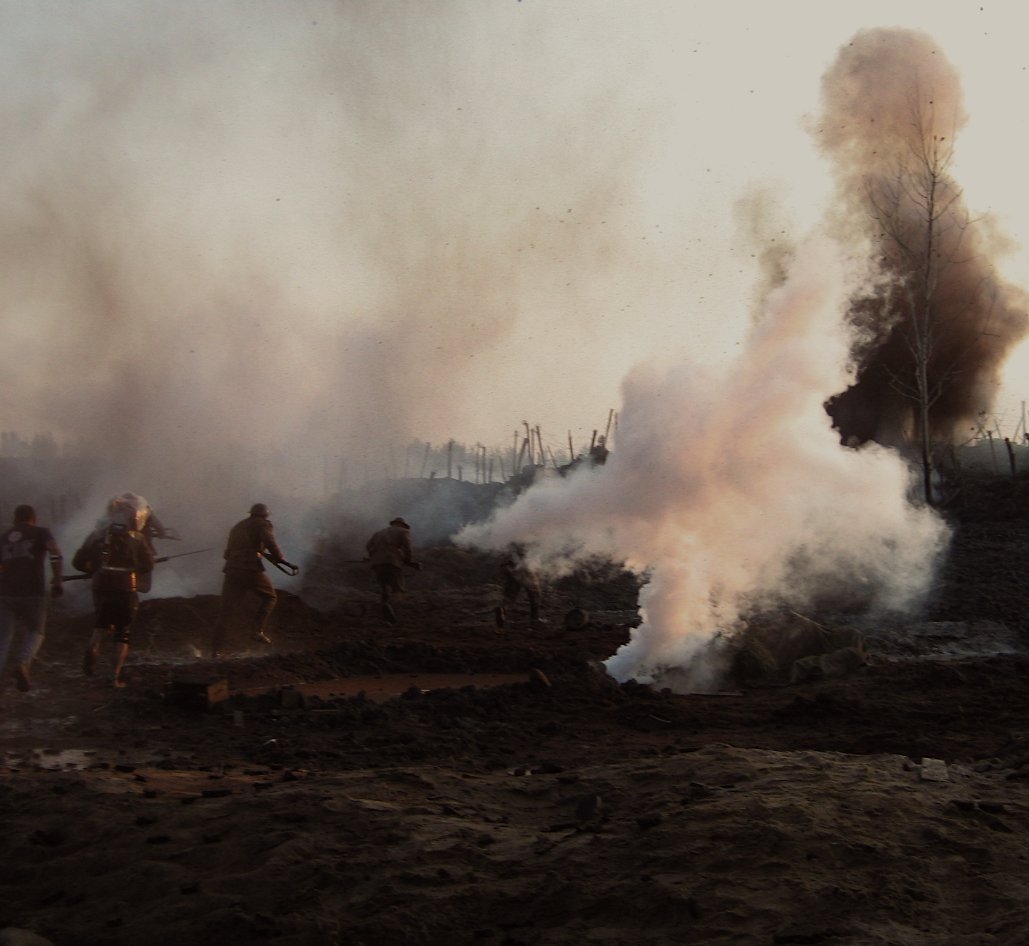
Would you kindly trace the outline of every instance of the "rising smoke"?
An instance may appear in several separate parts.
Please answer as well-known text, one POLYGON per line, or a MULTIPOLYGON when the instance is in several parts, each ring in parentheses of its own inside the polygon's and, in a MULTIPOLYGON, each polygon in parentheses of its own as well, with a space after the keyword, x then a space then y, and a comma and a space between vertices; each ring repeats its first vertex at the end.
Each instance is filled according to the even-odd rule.
POLYGON ((1026 332, 1029 303, 1023 291, 1000 280, 993 261, 1007 248, 987 218, 976 217, 965 204, 959 183, 952 176, 956 137, 966 122, 959 76, 930 37, 916 31, 876 29, 859 32, 841 52, 823 79, 824 112, 811 131, 835 169, 839 201, 834 218, 841 240, 872 239, 878 263, 878 278, 865 284, 850 302, 848 319, 855 333, 851 356, 856 369, 853 383, 829 400, 828 409, 843 441, 856 444, 870 441, 899 446, 915 434, 915 408, 919 395, 914 373, 917 315, 927 300, 931 333, 926 353, 931 439, 948 443, 967 439, 981 414, 990 412, 1005 358, 1026 332))
MULTIPOLYGON (((897 156, 910 149, 911 88, 933 86, 932 112, 952 125, 959 117, 952 73, 939 56, 921 76, 912 66, 934 51, 920 34, 881 31, 857 36, 826 75, 822 132, 827 152, 838 160, 841 189, 855 200, 794 251, 768 254, 766 281, 779 285, 768 291, 742 355, 723 375, 685 360, 665 373, 639 367, 624 383, 619 446, 603 469, 582 471, 568 485, 552 483, 531 491, 488 524, 465 529, 458 541, 495 547, 513 540, 532 541, 540 568, 606 554, 647 576, 640 600, 643 623, 606 665, 616 679, 658 680, 686 690, 715 687, 723 667, 717 642, 732 634, 752 610, 774 604, 801 609, 815 600, 862 598, 871 609, 910 611, 923 604, 949 532, 930 509, 910 503, 910 470, 898 452, 868 442, 860 451, 842 447, 822 406, 828 394, 849 386, 847 398, 834 401, 834 423, 845 424, 843 406, 870 396, 871 365, 879 365, 877 397, 899 408, 896 392, 887 399, 883 359, 902 335, 903 308, 876 306, 906 275, 872 229, 840 222, 867 219, 868 176, 895 174, 897 156), (855 352, 864 358, 855 379, 855 352)), ((937 423, 953 425, 969 417, 1003 354, 1024 326, 1017 293, 999 284, 985 259, 986 233, 969 225, 938 249, 949 264, 939 277, 940 302, 949 321, 968 325, 949 346, 975 346, 974 354, 940 346, 940 358, 963 356, 960 388, 938 404, 937 423), (983 336, 987 326, 1000 337, 996 343, 983 336)), ((880 399, 860 402, 874 416, 876 434, 893 420, 880 399)), ((940 182, 948 212, 965 221, 953 183, 940 182)))
POLYGON ((648 576, 640 600, 643 620, 630 642, 608 661, 608 670, 618 679, 654 680, 674 672, 678 688, 705 689, 715 686, 722 668, 712 638, 735 630, 748 609, 774 602, 800 608, 822 594, 859 594, 873 607, 905 610, 920 604, 946 540, 946 529, 931 511, 907 503, 908 470, 896 453, 876 446, 853 452, 840 447, 820 406, 825 393, 845 377, 846 346, 840 318, 852 281, 830 241, 813 237, 796 252, 786 282, 767 297, 759 323, 740 358, 723 376, 687 362, 661 373, 640 367, 625 381, 619 445, 603 468, 583 470, 567 483, 553 482, 532 489, 488 524, 466 528, 457 538, 463 544, 500 546, 515 539, 532 542, 537 563, 545 571, 596 555, 609 556, 648 576))

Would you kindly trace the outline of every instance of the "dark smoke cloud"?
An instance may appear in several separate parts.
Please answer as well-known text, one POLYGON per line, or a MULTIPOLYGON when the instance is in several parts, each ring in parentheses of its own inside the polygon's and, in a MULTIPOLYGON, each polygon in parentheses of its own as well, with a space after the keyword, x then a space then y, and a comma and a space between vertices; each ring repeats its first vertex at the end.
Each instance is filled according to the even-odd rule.
MULTIPOLYGON (((925 245, 927 204, 919 177, 924 144, 937 142, 945 159, 966 119, 958 75, 941 50, 924 33, 897 29, 861 30, 843 49, 823 78, 823 113, 813 131, 821 148, 833 162, 838 189, 837 228, 845 242, 866 242, 880 272, 852 299, 848 317, 855 334, 852 352, 855 382, 829 400, 827 407, 844 443, 878 442, 899 447, 913 432, 912 310, 906 287, 916 284, 920 274, 894 235, 922 254, 925 245), (888 208, 889 228, 883 228, 874 207, 888 208)), ((931 436, 937 441, 954 442, 992 404, 1004 359, 1026 332, 1026 294, 1001 280, 993 262, 1006 247, 985 218, 976 219, 967 207, 946 159, 940 168, 935 208, 942 213, 933 234, 935 256, 939 263, 932 303, 939 334, 932 346, 928 367, 930 389, 941 390, 930 411, 931 436)))

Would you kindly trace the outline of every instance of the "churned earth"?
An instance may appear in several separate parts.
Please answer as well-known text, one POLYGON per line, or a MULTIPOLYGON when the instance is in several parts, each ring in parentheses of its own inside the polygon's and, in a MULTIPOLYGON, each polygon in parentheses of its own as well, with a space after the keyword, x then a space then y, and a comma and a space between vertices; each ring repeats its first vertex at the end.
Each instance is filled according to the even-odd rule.
MULTIPOLYGON (((124 691, 109 687, 105 652, 95 679, 80 671, 90 616, 56 606, 30 693, 7 689, 2 702, 0 930, 29 930, 59 946, 199 944, 508 944, 963 944, 1025 944, 1029 936, 1029 657, 1025 646, 1029 529, 1028 480, 994 479, 965 483, 945 513, 955 526, 952 549, 926 615, 863 627, 864 662, 838 675, 807 673, 796 682, 739 676, 720 693, 679 695, 608 678, 601 666, 637 625, 636 580, 614 568, 599 568, 546 587, 545 626, 530 628, 520 612, 500 631, 490 615, 500 593, 493 560, 449 547, 422 550, 423 572, 411 574, 398 627, 383 626, 366 566, 323 559, 308 569, 300 595, 284 595, 273 617, 273 647, 257 653, 239 636, 236 653, 216 662, 203 656, 217 607, 216 596, 145 600, 124 691)), ((805 614, 803 622, 830 632, 839 618, 805 614)))

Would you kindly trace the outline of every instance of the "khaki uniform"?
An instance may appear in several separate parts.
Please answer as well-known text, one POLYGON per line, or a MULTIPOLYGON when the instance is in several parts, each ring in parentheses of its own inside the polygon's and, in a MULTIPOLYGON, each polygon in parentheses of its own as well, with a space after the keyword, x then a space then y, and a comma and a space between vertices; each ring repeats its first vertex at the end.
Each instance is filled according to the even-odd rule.
POLYGON ((251 594, 257 595, 259 603, 251 629, 251 638, 266 644, 265 628, 278 597, 263 564, 266 555, 271 562, 285 562, 284 556, 276 540, 272 523, 266 517, 253 515, 235 524, 230 531, 223 556, 225 560, 220 606, 212 642, 212 653, 219 654, 223 648, 228 625, 245 604, 245 599, 251 594))
POLYGON ((413 552, 409 528, 393 524, 373 534, 366 544, 370 564, 380 586, 381 600, 383 616, 387 623, 396 623, 396 614, 391 602, 393 596, 405 592, 403 566, 408 565, 418 567, 413 558, 413 552))

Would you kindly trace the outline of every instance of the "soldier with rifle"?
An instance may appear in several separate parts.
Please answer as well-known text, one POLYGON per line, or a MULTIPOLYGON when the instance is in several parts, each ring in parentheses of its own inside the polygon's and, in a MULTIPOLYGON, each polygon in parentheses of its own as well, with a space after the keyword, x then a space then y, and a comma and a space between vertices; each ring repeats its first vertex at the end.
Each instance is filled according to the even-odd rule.
POLYGON ((277 542, 268 507, 261 502, 251 506, 248 518, 241 520, 230 531, 224 553, 223 582, 220 605, 211 645, 212 656, 217 659, 222 656, 228 624, 252 594, 258 597, 258 608, 253 617, 250 638, 255 642, 270 646, 271 641, 266 632, 267 622, 277 601, 277 594, 264 568, 263 560, 267 559, 282 570, 295 576, 300 568, 286 560, 277 542))

